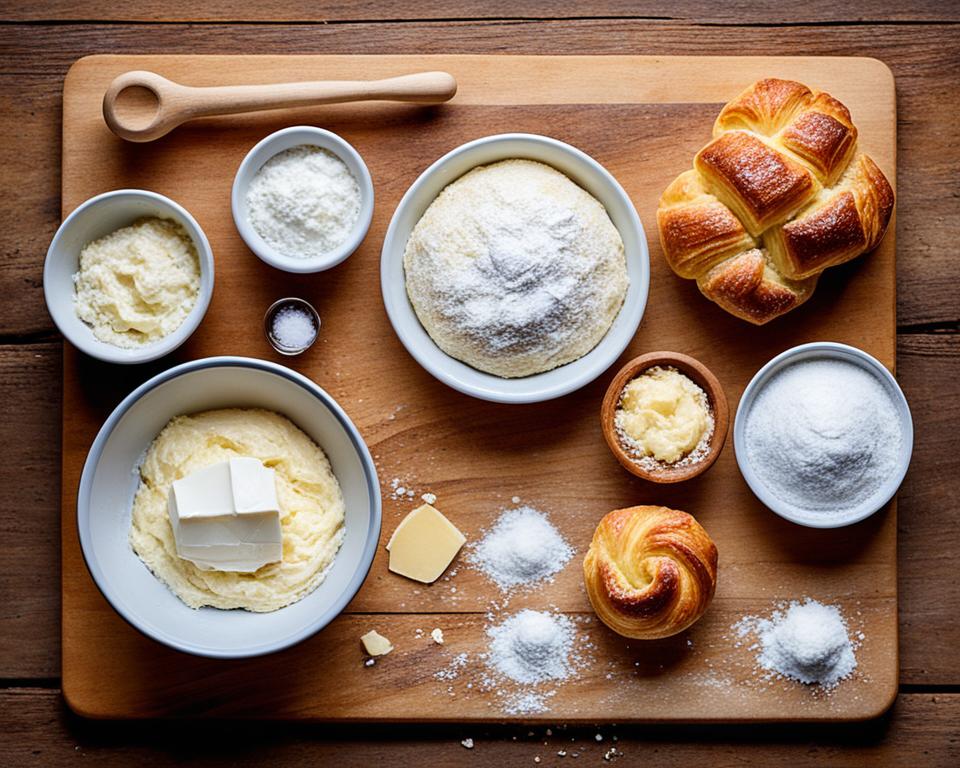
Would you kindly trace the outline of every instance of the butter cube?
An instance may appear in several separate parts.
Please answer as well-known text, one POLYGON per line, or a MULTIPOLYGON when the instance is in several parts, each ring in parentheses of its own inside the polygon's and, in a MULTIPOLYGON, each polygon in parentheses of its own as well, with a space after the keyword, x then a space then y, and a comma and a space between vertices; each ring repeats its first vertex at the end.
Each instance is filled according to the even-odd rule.
POLYGON ((173 483, 168 500, 168 510, 176 542, 177 554, 202 569, 235 572, 253 572, 265 565, 282 560, 282 537, 274 471, 264 466, 257 458, 239 457, 201 469, 173 483))
POLYGON ((397 527, 386 547, 390 554, 388 567, 392 572, 423 583, 432 583, 440 577, 455 557, 467 539, 443 514, 429 504, 423 504, 408 514, 397 527))

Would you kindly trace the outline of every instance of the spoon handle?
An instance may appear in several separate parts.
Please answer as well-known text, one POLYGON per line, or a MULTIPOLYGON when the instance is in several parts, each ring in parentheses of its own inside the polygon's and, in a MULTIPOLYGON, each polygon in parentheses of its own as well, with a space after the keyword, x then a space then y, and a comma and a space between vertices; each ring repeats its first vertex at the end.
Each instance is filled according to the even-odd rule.
POLYGON ((189 113, 190 117, 210 116, 279 108, 370 100, 386 100, 429 104, 447 101, 456 93, 456 82, 452 76, 444 72, 424 72, 371 81, 322 81, 259 85, 200 87, 179 86, 177 90, 179 108, 189 113))

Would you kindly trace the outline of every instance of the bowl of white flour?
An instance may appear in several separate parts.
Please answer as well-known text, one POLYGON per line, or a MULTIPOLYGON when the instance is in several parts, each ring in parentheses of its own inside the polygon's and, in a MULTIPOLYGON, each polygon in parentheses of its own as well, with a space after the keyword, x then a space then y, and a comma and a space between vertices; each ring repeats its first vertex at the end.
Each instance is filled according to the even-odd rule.
POLYGON ((346 259, 358 248, 369 230, 374 206, 374 189, 366 164, 353 146, 333 132, 309 126, 293 126, 269 135, 253 147, 239 166, 232 189, 232 212, 237 230, 248 247, 264 262, 283 271, 294 273, 313 273, 332 268, 346 259))
POLYGON ((882 363, 858 348, 834 342, 814 342, 788 349, 765 364, 747 385, 738 407, 734 427, 734 440, 737 462, 745 480, 757 498, 778 515, 797 524, 817 528, 836 528, 860 522, 884 507, 895 494, 906 473, 912 453, 913 425, 907 401, 895 378, 882 363))
POLYGON ((649 252, 642 224, 628 195, 612 175, 587 153, 555 139, 531 134, 502 134, 479 139, 453 149, 425 170, 402 197, 387 230, 381 254, 381 287, 387 314, 402 344, 422 367, 449 387, 478 398, 502 403, 532 403, 560 397, 587 385, 616 361, 635 334, 645 308, 649 285, 649 252), (468 179, 478 180, 464 195, 425 228, 426 220, 468 179), (524 190, 505 189, 497 174, 528 184, 524 190), (411 262, 411 243, 419 260, 411 262))

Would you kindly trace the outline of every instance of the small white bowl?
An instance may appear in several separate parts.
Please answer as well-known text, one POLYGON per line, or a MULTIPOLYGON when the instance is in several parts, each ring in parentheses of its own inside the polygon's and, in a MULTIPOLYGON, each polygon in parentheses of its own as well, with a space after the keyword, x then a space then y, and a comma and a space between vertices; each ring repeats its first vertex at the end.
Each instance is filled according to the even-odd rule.
POLYGON ((585 386, 606 370, 620 355, 634 336, 644 311, 649 288, 649 254, 643 227, 629 196, 609 172, 586 153, 556 139, 530 134, 501 134, 475 140, 458 147, 437 160, 421 174, 401 199, 387 230, 381 254, 381 287, 387 314, 401 342, 422 367, 438 379, 456 390, 481 399, 505 403, 532 403, 559 397, 585 386), (480 371, 448 355, 439 348, 420 323, 406 293, 403 257, 407 241, 413 229, 428 207, 444 188, 473 168, 511 158, 522 158, 542 162, 562 172, 603 204, 622 238, 630 284, 622 307, 604 338, 583 357, 547 372, 516 379, 504 378, 480 371))
POLYGON ((214 357, 187 362, 161 373, 137 388, 118 405, 100 430, 88 454, 80 480, 77 507, 79 537, 83 554, 95 583, 119 615, 144 634, 172 648, 195 655, 218 658, 243 658, 275 652, 308 638, 333 620, 359 590, 372 564, 381 528, 381 502, 375 465, 360 434, 336 401, 311 380, 279 364, 240 357, 214 357), (324 449, 342 489, 346 509, 344 541, 322 584, 300 601, 268 614, 206 608, 194 611, 179 600, 139 559, 128 542, 132 502, 139 483, 138 467, 149 445, 170 419, 178 415, 225 407, 260 407, 284 414, 324 449))
POLYGON ((758 371, 749 383, 742 396, 736 414, 734 428, 734 444, 737 462, 742 475, 754 494, 770 509, 783 518, 806 527, 827 529, 848 526, 868 518, 884 506, 896 493, 906 473, 911 459, 914 435, 911 413, 906 399, 895 378, 882 363, 864 351, 848 345, 832 342, 813 342, 791 348, 773 358, 758 371), (796 362, 813 359, 835 359, 855 364, 875 377, 888 393, 900 418, 902 446, 896 469, 868 500, 859 506, 825 520, 818 514, 783 501, 772 494, 754 471, 746 453, 744 433, 749 412, 760 391, 779 371, 796 362))
POLYGON ((131 364, 148 362, 168 354, 184 343, 200 324, 210 303, 214 284, 214 259, 208 240, 197 222, 183 207, 163 195, 145 190, 121 189, 97 195, 81 204, 62 222, 48 248, 43 271, 44 296, 49 313, 60 332, 78 349, 92 357, 112 363, 131 364), (196 247, 200 266, 200 289, 195 304, 179 328, 155 343, 132 349, 122 348, 97 339, 91 327, 82 321, 76 313, 74 276, 79 270, 80 250, 89 243, 132 223, 143 216, 170 219, 184 227, 196 247))
POLYGON ((294 126, 274 132, 263 139, 250 150, 239 166, 232 188, 232 213, 237 230, 248 247, 264 262, 280 270, 292 273, 314 273, 330 269, 348 258, 359 246, 368 232, 372 219, 374 204, 374 188, 368 168, 355 148, 335 133, 311 126, 294 126), (338 156, 347 166, 359 184, 361 196, 360 214, 348 238, 334 250, 316 257, 299 258, 282 254, 267 243, 250 224, 246 198, 249 185, 262 166, 278 153, 302 145, 316 146, 327 150, 338 156))

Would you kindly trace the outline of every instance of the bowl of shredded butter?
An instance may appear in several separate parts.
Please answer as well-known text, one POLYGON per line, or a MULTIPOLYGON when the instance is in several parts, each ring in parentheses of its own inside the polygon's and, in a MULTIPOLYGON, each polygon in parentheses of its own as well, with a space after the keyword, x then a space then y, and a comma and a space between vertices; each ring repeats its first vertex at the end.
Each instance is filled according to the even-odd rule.
POLYGON ((49 246, 44 266, 44 293, 49 313, 62 334, 81 351, 100 360, 121 364, 144 363, 166 355, 184 343, 202 322, 213 292, 214 268, 212 250, 200 225, 182 206, 162 195, 145 190, 125 189, 104 193, 82 203, 64 220, 49 246))

